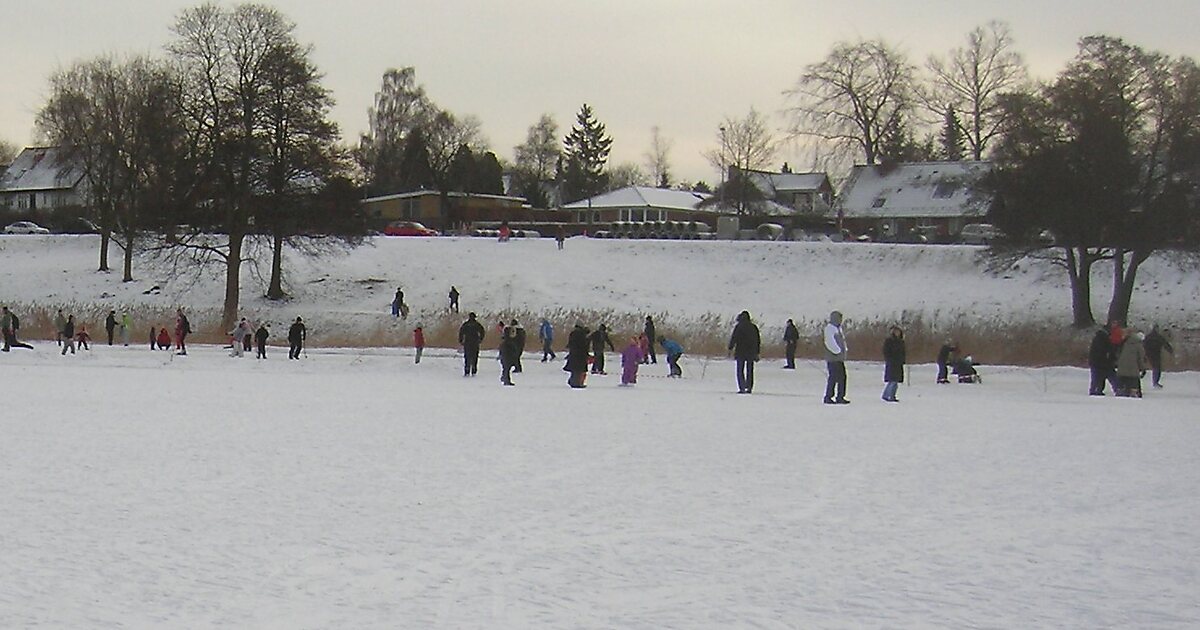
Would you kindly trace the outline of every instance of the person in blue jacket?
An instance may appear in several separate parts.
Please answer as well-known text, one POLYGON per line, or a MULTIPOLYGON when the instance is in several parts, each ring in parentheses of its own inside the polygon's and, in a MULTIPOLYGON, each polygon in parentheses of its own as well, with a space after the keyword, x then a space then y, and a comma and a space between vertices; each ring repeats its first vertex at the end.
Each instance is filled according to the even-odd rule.
POLYGON ((543 357, 541 362, 547 362, 548 359, 552 360, 556 358, 556 355, 552 348, 554 332, 553 327, 547 318, 542 318, 538 331, 538 336, 542 343, 543 351, 543 357))
POLYGON ((667 360, 670 370, 669 377, 673 377, 677 378, 682 377, 682 371, 678 362, 684 351, 683 347, 678 343, 669 339, 665 336, 659 336, 659 344, 663 347, 667 354, 667 360))

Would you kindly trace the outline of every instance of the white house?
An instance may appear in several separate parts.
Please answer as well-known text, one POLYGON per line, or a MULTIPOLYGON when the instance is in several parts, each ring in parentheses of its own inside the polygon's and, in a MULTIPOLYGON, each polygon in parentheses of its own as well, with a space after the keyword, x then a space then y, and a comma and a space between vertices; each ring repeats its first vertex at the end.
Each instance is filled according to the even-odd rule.
POLYGON ((881 240, 902 238, 916 231, 926 235, 932 240, 949 240, 956 236, 965 224, 984 221, 990 201, 973 192, 972 186, 981 177, 990 172, 992 163, 985 161, 962 161, 958 162, 927 162, 884 165, 860 165, 853 167, 837 201, 837 209, 844 226, 855 232, 872 234, 881 240))
POLYGON ((571 211, 577 223, 586 224, 591 211, 591 224, 607 224, 615 222, 677 221, 702 221, 711 225, 715 220, 715 213, 699 209, 700 204, 710 196, 703 193, 639 186, 630 186, 562 206, 562 210, 571 211))
POLYGON ((60 208, 83 206, 86 202, 86 186, 82 169, 65 159, 63 150, 58 147, 35 147, 24 149, 0 176, 0 210, 25 215, 37 213, 51 213, 60 208))

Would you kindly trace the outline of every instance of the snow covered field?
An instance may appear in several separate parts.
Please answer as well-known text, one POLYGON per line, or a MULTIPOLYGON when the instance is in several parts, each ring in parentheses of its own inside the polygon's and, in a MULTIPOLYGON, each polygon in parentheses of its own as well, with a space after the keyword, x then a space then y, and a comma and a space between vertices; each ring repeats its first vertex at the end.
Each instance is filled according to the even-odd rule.
POLYGON ((647 366, 636 389, 617 388, 617 376, 590 378, 588 390, 569 390, 559 363, 542 364, 528 356, 516 388, 502 388, 494 361, 483 360, 478 378, 463 379, 459 359, 444 351, 414 366, 405 350, 314 350, 300 362, 275 349, 269 361, 229 358, 217 347, 194 347, 189 357, 105 345, 72 358, 44 343, 0 356, 0 384, 8 401, 0 421, 0 628, 65 628, 1194 628, 1200 625, 1200 426, 1195 413, 1200 377, 1176 372, 1142 401, 1087 397, 1083 370, 982 368, 985 384, 935 386, 930 366, 915 366, 896 406, 881 402, 878 364, 851 364, 849 406, 822 406, 823 365, 804 363, 793 373, 762 362, 754 396, 736 396, 731 362, 684 357, 685 380, 665 379, 666 365, 647 366))

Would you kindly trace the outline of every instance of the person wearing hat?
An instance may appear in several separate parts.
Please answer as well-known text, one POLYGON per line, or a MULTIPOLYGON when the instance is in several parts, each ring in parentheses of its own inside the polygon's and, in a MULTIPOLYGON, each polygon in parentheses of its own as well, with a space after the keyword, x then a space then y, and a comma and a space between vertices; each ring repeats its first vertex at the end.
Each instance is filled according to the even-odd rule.
POLYGON ((306 327, 301 318, 297 317, 295 321, 289 328, 288 337, 290 347, 289 352, 289 359, 300 359, 301 354, 306 340, 306 327))

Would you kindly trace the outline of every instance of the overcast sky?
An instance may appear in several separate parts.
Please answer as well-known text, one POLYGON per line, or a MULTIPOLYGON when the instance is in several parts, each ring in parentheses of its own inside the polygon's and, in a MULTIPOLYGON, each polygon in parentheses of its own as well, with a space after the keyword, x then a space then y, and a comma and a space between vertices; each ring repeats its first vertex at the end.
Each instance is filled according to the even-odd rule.
MULTIPOLYGON (((297 23, 297 39, 314 47, 314 57, 337 101, 333 116, 347 139, 355 139, 367 126, 367 112, 385 69, 411 65, 435 102, 451 112, 478 116, 492 148, 502 159, 512 159, 513 148, 542 113, 554 114, 564 134, 582 103, 589 102, 614 139, 610 165, 630 161, 642 164, 654 125, 674 144, 670 157, 676 179, 716 181, 719 177, 700 155, 714 146, 719 123, 725 116, 742 117, 754 106, 782 128, 783 91, 793 85, 805 65, 823 59, 835 42, 880 36, 902 47, 916 63, 959 45, 969 30, 994 18, 1010 23, 1018 48, 1037 77, 1053 77, 1073 55, 1078 37, 1098 33, 1117 35, 1148 49, 1200 58, 1200 0, 844 0, 838 3, 791 0, 507 0, 501 3, 464 0, 278 0, 271 3, 297 23)), ((47 77, 56 69, 106 53, 160 53, 179 10, 199 3, 179 0, 0 0, 0 137, 22 145, 32 141, 33 120, 46 95, 47 77)), ((798 158, 785 151, 778 160, 798 158)))

